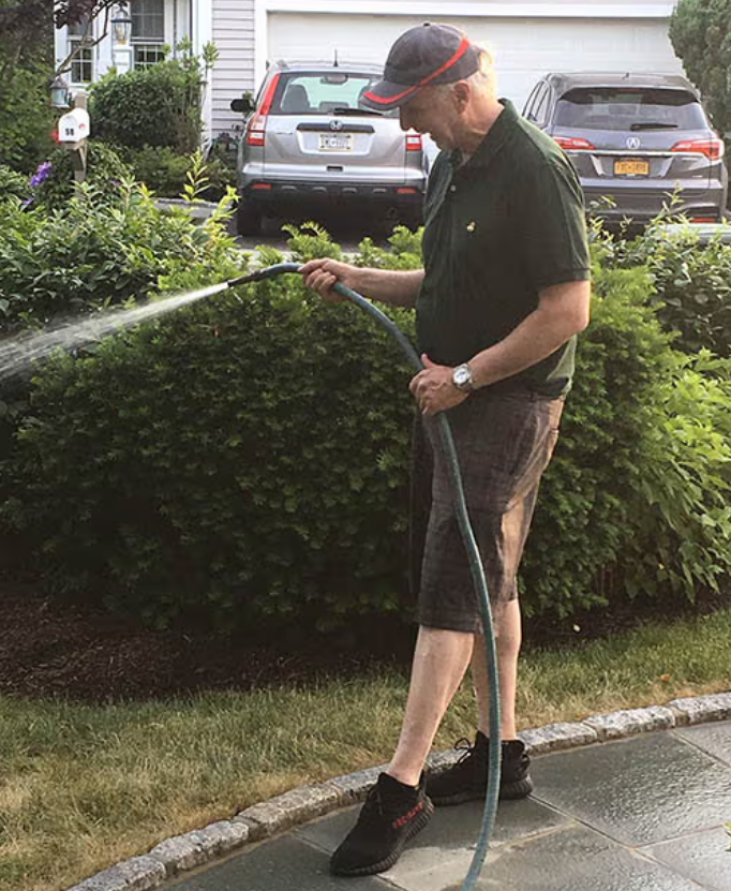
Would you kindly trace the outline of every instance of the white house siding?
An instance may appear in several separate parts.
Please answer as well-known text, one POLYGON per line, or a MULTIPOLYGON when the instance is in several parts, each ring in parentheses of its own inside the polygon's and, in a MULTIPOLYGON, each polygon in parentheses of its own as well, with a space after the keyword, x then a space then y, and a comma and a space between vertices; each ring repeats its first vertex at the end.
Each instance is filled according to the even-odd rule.
POLYGON ((243 91, 255 89, 254 58, 255 32, 254 26, 255 0, 213 0, 213 40, 220 54, 213 73, 212 112, 212 127, 214 136, 223 132, 233 133, 241 125, 242 117, 230 111, 230 100, 241 96, 243 91))
MULTIPOLYGON (((269 11, 266 22, 268 58, 317 59, 331 60, 336 49, 340 58, 383 63, 392 42, 406 29, 426 20, 449 22, 465 30, 472 40, 488 48, 495 58, 500 95, 509 97, 521 109, 534 83, 547 71, 622 70, 682 73, 682 66, 674 54, 667 35, 669 13, 673 4, 656 2, 634 3, 580 3, 569 0, 559 3, 542 0, 528 4, 516 3, 440 3, 440 9, 470 11, 479 7, 483 14, 427 15, 438 4, 404 0, 399 5, 399 12, 418 8, 420 14, 396 15, 355 12, 367 5, 353 0, 340 0, 340 13, 321 12, 269 11), (640 6, 645 8, 646 17, 635 17, 640 6), (633 11, 622 16, 622 8, 633 11), (611 7, 616 14, 607 14, 611 7)), ((379 7, 378 0, 370 0, 369 8, 379 7)), ((310 8, 318 4, 309 1, 310 8)))

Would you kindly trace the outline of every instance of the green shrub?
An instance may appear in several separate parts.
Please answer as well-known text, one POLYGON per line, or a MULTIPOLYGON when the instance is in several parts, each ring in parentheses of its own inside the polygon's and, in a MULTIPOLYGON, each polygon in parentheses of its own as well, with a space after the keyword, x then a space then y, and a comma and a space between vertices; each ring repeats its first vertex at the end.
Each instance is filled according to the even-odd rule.
MULTIPOLYGON (((64 592, 97 591, 107 605, 161 625, 184 613, 224 623, 286 617, 323 623, 365 612, 403 608, 409 438, 413 407, 407 388, 410 372, 388 335, 350 305, 324 305, 290 276, 204 301, 154 324, 109 340, 83 361, 62 356, 37 374, 32 409, 26 412, 5 470, 6 494, 1 511, 2 521, 29 542, 49 588, 64 592)), ((728 411, 730 364, 704 354, 692 359, 674 350, 655 316, 651 275, 645 268, 602 268, 603 246, 595 246, 594 321, 581 340, 577 375, 554 462, 546 475, 522 580, 528 610, 566 613, 628 593, 660 596, 678 589, 691 597, 698 585, 714 587, 731 562, 731 531, 728 502, 731 433, 728 411)), ((221 250, 189 266, 177 258, 160 286, 168 290, 191 288, 230 276, 229 255, 221 250)), ((401 229, 387 252, 365 242, 364 258, 370 263, 409 269, 419 264, 418 236, 401 229)), ((339 255, 339 249, 314 226, 292 238, 294 257, 339 255)), ((412 314, 388 309, 409 336, 413 335, 412 314)), ((282 259, 271 249, 262 249, 262 264, 282 259)))
POLYGON ((50 108, 48 86, 52 69, 41 64, 29 68, 17 69, 9 82, 3 80, 4 89, 0 90, 0 162, 20 172, 30 174, 47 155, 53 144, 51 135, 57 125, 57 114, 50 108))
POLYGON ((0 202, 11 198, 15 198, 22 201, 30 198, 31 194, 31 190, 28 177, 18 173, 6 166, 0 164, 0 202))
MULTIPOLYGON (((159 197, 178 197, 182 194, 189 175, 194 169, 195 155, 181 155, 171 148, 147 146, 141 149, 127 149, 123 154, 125 159, 132 169, 134 177, 137 181, 142 182, 159 197)), ((227 166, 221 158, 213 156, 207 159, 205 165, 207 181, 205 187, 200 192, 199 197, 207 200, 218 201, 226 192, 228 186, 234 187, 236 182, 235 169, 227 166)))
MULTIPOLYGON (((86 182, 94 191, 97 202, 105 198, 119 198, 121 181, 132 179, 132 170, 112 148, 96 140, 90 140, 88 145, 86 182)), ((49 155, 47 163, 51 165, 49 173, 33 191, 34 202, 42 205, 48 210, 63 207, 75 193, 76 187, 71 152, 64 148, 55 148, 49 155)))
POLYGON ((687 352, 695 353, 704 347, 721 357, 731 356, 731 246, 716 240, 703 247, 699 243, 699 237, 691 226, 670 235, 658 225, 649 227, 644 236, 629 242, 607 239, 603 245, 604 265, 621 267, 646 266, 654 278, 654 291, 651 297, 664 328, 680 335, 675 345, 687 352))
POLYGON ((651 301, 652 278, 646 269, 608 270, 595 266, 592 323, 580 340, 575 385, 569 397, 555 456, 544 480, 521 578, 528 608, 566 613, 627 595, 657 596, 680 591, 693 600, 697 586, 717 590, 718 578, 731 570, 731 512, 726 508, 731 460, 731 424, 723 406, 731 395, 731 363, 715 362, 716 379, 704 373, 714 362, 689 359, 671 348, 672 335, 662 330, 651 301))
POLYGON ((3 329, 12 331, 105 306, 120 304, 134 298, 142 299, 158 286, 159 279, 191 264, 220 262, 235 271, 238 255, 233 243, 219 236, 215 223, 196 227, 185 209, 168 211, 159 209, 144 188, 128 183, 115 186, 116 197, 111 201, 108 194, 88 184, 61 207, 48 214, 43 207, 24 209, 16 202, 4 206, 4 223, 0 230, 0 309, 3 314, 3 329))
MULTIPOLYGON (((178 276, 183 286, 195 287, 201 269, 215 268, 226 270, 227 276, 238 273, 242 258, 219 224, 230 214, 231 199, 221 204, 207 223, 197 226, 185 210, 160 211, 144 188, 122 182, 114 199, 86 184, 65 205, 48 214, 42 204, 23 208, 17 198, 11 198, 3 205, 3 225, 0 229, 0 328, 5 336, 82 317, 101 307, 111 307, 147 298, 155 289, 164 288, 167 276, 178 276)), ((20 419, 27 412, 30 386, 24 365, 17 369, 0 369, 0 456, 7 456, 20 419)), ((192 196, 196 192, 196 182, 188 184, 192 196)))
POLYGON ((731 18, 731 0, 678 0, 670 20, 669 36, 676 54, 681 60, 688 76, 701 91, 715 127, 722 132, 731 131, 731 85, 728 74, 731 63, 731 42, 729 38, 729 22, 731 18))
POLYGON ((405 535, 403 510, 411 405, 407 389, 408 376, 385 335, 349 306, 328 307, 306 294, 296 277, 212 299, 144 329, 105 342, 94 357, 81 362, 63 357, 38 378, 32 413, 21 429, 14 463, 15 497, 6 500, 4 515, 38 544, 46 581, 57 590, 99 590, 108 606, 163 623, 181 613, 206 614, 221 622, 270 616, 325 617, 394 607, 402 582, 405 535), (48 497, 59 485, 64 493, 59 501, 48 497))
POLYGON ((93 85, 90 98, 90 111, 96 137, 113 144, 138 149, 148 146, 172 148, 182 154, 188 154, 197 149, 201 131, 201 68, 196 58, 187 57, 182 60, 170 60, 121 75, 109 75, 93 85))
POLYGON ((135 180, 143 183, 158 196, 169 197, 177 197, 181 194, 191 166, 190 156, 178 154, 175 150, 169 147, 160 147, 146 146, 140 149, 127 149, 124 153, 124 157, 134 172, 135 180))
POLYGON ((644 472, 637 495, 636 537, 629 552, 624 574, 626 589, 632 594, 666 588, 683 592, 692 600, 698 587, 719 591, 719 579, 728 577, 731 566, 731 415, 731 361, 717 359, 705 350, 693 357, 674 355, 674 365, 655 387, 654 416, 645 429, 643 462, 644 472))

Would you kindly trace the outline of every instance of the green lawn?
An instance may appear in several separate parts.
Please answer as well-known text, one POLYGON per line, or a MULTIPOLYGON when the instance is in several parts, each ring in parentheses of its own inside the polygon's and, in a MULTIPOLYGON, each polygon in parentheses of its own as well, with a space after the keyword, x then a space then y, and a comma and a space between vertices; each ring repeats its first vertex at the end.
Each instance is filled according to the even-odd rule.
MULTIPOLYGON (((186 700, 101 707, 0 698, 0 891, 57 891, 121 859, 143 852, 164 838, 234 815, 238 809, 296 786, 387 761, 398 734, 407 681, 405 674, 383 672, 356 680, 323 682, 307 689, 200 695, 186 700)), ((519 708, 522 728, 623 708, 664 703, 677 696, 731 690, 731 610, 666 626, 649 626, 611 639, 574 645, 563 650, 528 652, 523 659, 519 708)), ((473 730, 471 695, 466 684, 447 716, 437 744, 442 749, 473 730)))

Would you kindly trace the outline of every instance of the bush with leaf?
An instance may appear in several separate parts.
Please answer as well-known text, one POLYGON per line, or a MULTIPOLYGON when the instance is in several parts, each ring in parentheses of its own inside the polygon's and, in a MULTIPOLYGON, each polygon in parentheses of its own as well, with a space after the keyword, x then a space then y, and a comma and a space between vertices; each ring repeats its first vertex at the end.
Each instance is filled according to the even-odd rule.
MULTIPOLYGON (((43 324, 55 319, 144 298, 158 286, 159 278, 189 264, 222 262, 234 270, 239 256, 233 243, 219 238, 217 223, 223 210, 202 226, 196 226, 185 209, 160 210, 144 188, 127 182, 114 185, 114 196, 92 184, 85 184, 62 206, 48 213, 43 206, 23 208, 17 200, 7 202, 4 208, 4 222, 0 230, 0 304, 3 308, 3 327, 6 332, 43 324)), ((193 200, 201 185, 189 182, 189 200, 193 200)))
POLYGON ((25 67, 16 69, 11 76, 4 77, 4 60, 0 54, 0 162, 20 172, 29 174, 45 157, 53 145, 51 135, 56 126, 57 116, 49 104, 48 86, 52 75, 51 64, 30 63, 25 67))
POLYGON ((180 57, 119 75, 113 72, 91 86, 90 111, 96 137, 115 145, 138 149, 148 146, 174 148, 179 154, 189 154, 198 148, 202 127, 201 114, 202 92, 207 70, 213 66, 217 57, 215 47, 207 45, 201 57, 193 55, 188 44, 178 46, 180 57))
MULTIPOLYGON (((203 225, 197 225, 185 208, 161 211, 144 188, 128 183, 121 183, 113 198, 86 183, 69 201, 49 214, 40 203, 25 208, 17 198, 8 198, 3 204, 3 225, 0 229, 0 327, 6 340, 27 330, 85 317, 96 310, 107 309, 145 299, 163 286, 167 276, 177 276, 182 283, 194 285, 210 269, 222 270, 227 277, 239 273, 243 259, 221 226, 230 216, 233 196, 229 195, 203 225)), ((30 387, 24 362, 15 369, 3 363, 0 369, 0 461, 8 456, 20 419, 28 413, 30 387)), ((186 196, 192 203, 205 177, 201 170, 196 171, 200 181, 190 180, 186 196)), ((0 487, 7 467, 0 466, 0 487)), ((0 548, 10 555, 14 547, 0 548)))
POLYGON ((722 133, 731 133, 731 82, 727 74, 731 68, 731 38, 729 28, 731 20, 731 0, 679 0, 673 11, 670 23, 669 36, 675 52, 680 59, 689 78, 701 91, 716 128, 722 133))
MULTIPOLYGON (((363 612, 404 609, 409 438, 413 408, 407 387, 411 373, 393 342, 373 321, 347 304, 324 305, 293 275, 206 300, 156 323, 108 340, 84 360, 63 356, 38 372, 31 409, 22 417, 7 470, 1 521, 30 546, 50 588, 68 593, 97 591, 108 606, 163 625, 181 614, 223 623, 289 618, 326 623, 363 612)), ((554 462, 546 476, 522 578, 527 609, 565 613, 627 594, 693 596, 697 586, 715 587, 731 563, 731 526, 728 507, 731 430, 726 405, 731 394, 729 362, 704 354, 691 358, 675 350, 656 316, 648 269, 606 267, 606 249, 596 244, 594 321, 581 340, 577 373, 554 462)), ((177 260, 158 284, 166 291, 192 288, 230 275, 226 251, 205 263, 177 260)), ((366 241, 361 262, 403 269, 419 265, 418 237, 401 228, 387 252, 366 241)), ((339 255, 339 248, 315 227, 290 233, 295 259, 339 255)), ((411 337, 413 315, 390 307, 389 312, 411 337)), ((260 260, 265 265, 282 259, 275 250, 264 248, 260 260)))
POLYGON ((0 202, 13 198, 23 201, 28 200, 31 196, 31 189, 28 177, 16 172, 9 167, 0 164, 0 202))
POLYGON ((693 354, 704 348, 722 357, 731 356, 731 245, 725 244, 718 238, 703 246, 691 225, 672 232, 657 224, 649 227, 643 236, 632 240, 604 238, 602 244, 604 265, 616 267, 646 266, 652 275, 654 287, 650 294, 650 298, 664 327, 669 331, 677 332, 676 347, 693 354))
MULTIPOLYGON (((220 621, 273 615, 326 617, 397 606, 405 538, 404 502, 411 407, 407 386, 409 376, 387 336, 350 306, 329 307, 305 291, 299 277, 289 277, 200 303, 163 321, 104 343, 92 359, 59 358, 39 376, 31 413, 20 430, 13 462, 15 495, 6 498, 3 516, 39 544, 48 582, 58 589, 103 591, 107 604, 161 623, 181 613, 209 615, 220 621), (59 503, 46 500, 58 484, 65 491, 59 503), (40 459, 45 469, 40 476, 31 471, 40 459)), ((229 274, 213 263, 204 276, 170 275, 165 288, 193 287, 229 274)), ((334 244, 319 245, 337 254, 334 244)))
MULTIPOLYGON (((75 179, 71 152, 64 148, 57 147, 49 153, 47 162, 39 167, 43 175, 36 173, 36 178, 40 181, 33 187, 33 201, 44 206, 48 210, 63 207, 74 194, 77 187, 75 179)), ((86 183, 94 192, 97 203, 105 198, 115 199, 119 197, 121 181, 132 179, 132 170, 112 148, 96 140, 92 140, 88 142, 86 183)))
MULTIPOLYGON (((178 197, 183 190, 195 162, 195 155, 181 155, 171 148, 147 146, 141 149, 126 149, 122 153, 126 161, 132 169, 135 180, 143 183, 159 197, 178 197)), ((221 158, 209 155, 205 162, 207 182, 206 188, 200 192, 200 197, 206 200, 218 201, 225 193, 228 186, 234 187, 236 183, 235 169, 225 164, 221 158)))
POLYGON ((609 270, 596 266, 591 324, 580 340, 575 383, 568 401, 556 454, 544 480, 522 575, 528 608, 566 613, 621 597, 642 595, 652 597, 680 593, 692 600, 698 588, 718 590, 718 581, 731 571, 731 511, 726 507, 731 481, 731 424, 724 406, 731 397, 731 362, 688 357, 672 348, 673 336, 662 329, 651 300, 652 279, 646 268, 609 270))

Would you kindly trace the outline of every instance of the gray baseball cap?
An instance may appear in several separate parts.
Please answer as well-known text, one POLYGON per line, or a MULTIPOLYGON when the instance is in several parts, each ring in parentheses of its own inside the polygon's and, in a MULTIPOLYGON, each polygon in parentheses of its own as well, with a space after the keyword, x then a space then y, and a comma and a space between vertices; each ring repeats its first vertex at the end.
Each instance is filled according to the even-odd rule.
POLYGON ((400 106, 411 98, 421 87, 451 83, 467 78, 479 69, 480 50, 470 42, 464 33, 451 25, 435 23, 425 23, 407 31, 398 38, 391 48, 385 65, 383 78, 362 96, 362 101, 371 108, 387 110, 400 106))

